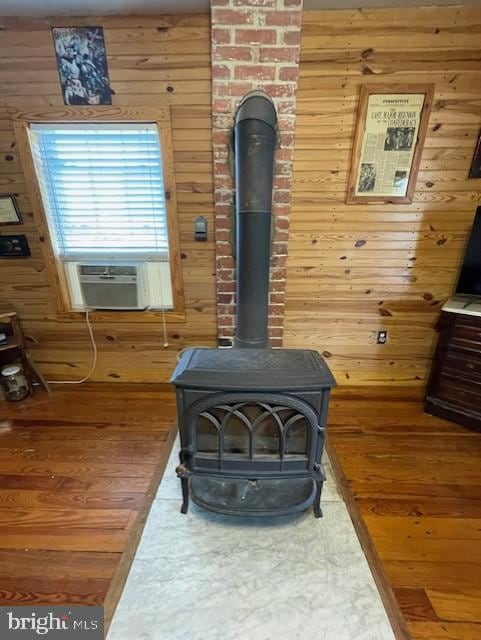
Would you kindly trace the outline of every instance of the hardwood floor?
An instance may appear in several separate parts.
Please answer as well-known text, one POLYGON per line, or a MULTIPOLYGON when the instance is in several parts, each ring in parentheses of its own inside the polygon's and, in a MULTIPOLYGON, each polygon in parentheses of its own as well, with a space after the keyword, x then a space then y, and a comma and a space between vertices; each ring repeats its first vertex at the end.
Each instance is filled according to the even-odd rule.
POLYGON ((41 393, 19 404, 0 402, 0 605, 41 604, 105 604, 107 622, 118 596, 142 528, 142 524, 169 453, 174 433, 175 413, 174 395, 169 387, 158 385, 130 385, 105 383, 55 388, 52 394, 41 393))
MULTIPOLYGON (((41 394, 19 405, 0 403, 0 604, 56 603, 81 604, 105 604, 107 621, 119 596, 151 500, 170 449, 175 418, 174 393, 162 385, 132 385, 104 383, 54 389, 53 395, 41 394)), ((329 424, 330 454, 347 492, 368 556, 387 579, 404 618, 406 634, 414 640, 481 640, 481 434, 424 414, 419 389, 361 388, 338 388, 332 399, 329 424)), ((397 633, 404 633, 402 619, 397 633)))
POLYGON ((330 408, 329 431, 330 454, 343 477, 361 518, 360 526, 369 539, 365 541, 377 557, 397 600, 412 640, 481 640, 481 433, 469 430, 423 413, 420 391, 416 389, 364 388, 337 389, 330 408))

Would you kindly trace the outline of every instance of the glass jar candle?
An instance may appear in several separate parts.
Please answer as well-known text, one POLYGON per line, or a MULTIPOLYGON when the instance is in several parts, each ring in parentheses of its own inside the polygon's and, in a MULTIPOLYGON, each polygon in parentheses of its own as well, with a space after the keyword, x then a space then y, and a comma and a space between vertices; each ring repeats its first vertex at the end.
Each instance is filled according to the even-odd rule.
POLYGON ((25 374, 19 365, 11 365, 4 367, 1 371, 1 381, 5 397, 7 401, 16 402, 23 399, 29 395, 29 389, 27 380, 25 374))

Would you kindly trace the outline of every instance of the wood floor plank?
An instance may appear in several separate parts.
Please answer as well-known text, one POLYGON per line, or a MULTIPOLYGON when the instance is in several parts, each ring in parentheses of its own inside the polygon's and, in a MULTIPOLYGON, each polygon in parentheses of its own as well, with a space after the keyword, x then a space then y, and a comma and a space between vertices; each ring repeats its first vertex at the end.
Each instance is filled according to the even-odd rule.
POLYGON ((348 436, 350 430, 353 434, 360 433, 365 435, 390 436, 404 436, 408 433, 412 435, 418 434, 442 437, 453 433, 460 438, 476 439, 476 433, 466 429, 462 432, 462 428, 455 424, 453 430, 447 422, 441 423, 441 419, 436 419, 426 414, 419 413, 420 405, 416 408, 420 419, 415 423, 409 422, 409 415, 402 419, 393 415, 371 415, 369 407, 360 406, 358 416, 345 416, 341 418, 337 430, 340 435, 343 431, 348 436), (363 408, 366 413, 363 415, 363 408))
POLYGON ((2 474, 7 474, 11 473, 15 475, 21 474, 43 476, 53 476, 57 475, 78 477, 79 478, 99 477, 122 478, 149 478, 154 472, 156 465, 143 463, 143 461, 126 463, 98 463, 83 462, 77 463, 74 461, 70 462, 56 461, 29 461, 21 462, 8 460, 1 463, 0 470, 2 474))
POLYGON ((0 486, 5 490, 11 489, 34 490, 59 490, 63 496, 71 492, 107 492, 115 498, 115 493, 139 493, 145 493, 149 484, 149 478, 117 477, 91 477, 85 478, 59 475, 49 476, 21 475, 4 475, 0 474, 0 486))
POLYGON ((144 494, 140 492, 118 492, 74 491, 66 492, 61 490, 53 491, 47 491, 19 489, 6 489, 0 488, 0 508, 18 507, 48 509, 57 509, 61 507, 67 507, 75 509, 117 509, 135 510, 141 507, 145 498, 144 494))
POLYGON ((64 422, 60 420, 58 425, 53 425, 48 421, 37 421, 32 425, 27 426, 19 421, 15 421, 15 428, 8 433, 2 433, 1 445, 11 447, 24 446, 28 443, 61 442, 66 439, 70 442, 81 440, 92 440, 105 442, 118 441, 125 443, 137 442, 144 443, 153 442, 162 444, 166 439, 174 421, 173 417, 161 422, 157 421, 150 424, 146 423, 110 424, 102 423, 98 425, 90 425, 86 423, 64 422))
POLYGON ((24 578, 31 576, 39 578, 47 576, 51 579, 62 580, 66 578, 84 578, 95 577, 103 579, 110 579, 114 572, 118 558, 118 553, 103 552, 80 552, 76 554, 57 550, 14 550, 0 549, 0 585, 5 577, 15 578, 17 576, 24 578))
POLYGON ((461 461, 447 455, 431 456, 418 456, 414 457, 386 454, 386 456, 373 456, 360 454, 358 455, 347 455, 345 466, 347 474, 360 480, 368 480, 373 479, 381 481, 405 481, 433 483, 475 484, 479 485, 479 459, 468 458, 460 465, 461 461))
POLYGON ((419 498, 415 499, 411 498, 370 497, 368 498, 358 498, 359 507, 367 514, 369 513, 375 516, 429 517, 437 517, 467 519, 476 519, 481 520, 481 499, 441 498, 437 497, 419 498))
POLYGON ((24 462, 53 462, 57 461, 66 462, 84 462, 130 463, 133 457, 142 458, 146 464, 155 465, 162 447, 162 441, 154 443, 132 442, 118 442, 114 448, 109 441, 83 439, 80 446, 80 441, 68 442, 57 441, 51 442, 24 443, 13 448, 8 446, 0 446, 0 467, 3 461, 23 463, 24 462))
POLYGON ((71 508, 61 509, 25 508, 9 507, 0 507, 0 536, 2 531, 11 527, 24 531, 40 528, 60 527, 64 529, 92 529, 92 528, 125 530, 128 526, 132 510, 116 509, 75 509, 71 508))
POLYGON ((421 588, 395 588, 394 593, 404 616, 407 621, 431 621, 439 619, 425 590, 421 588))
MULTIPOLYGON (((461 438, 455 434, 447 433, 441 438, 433 438, 431 434, 418 433, 414 438, 409 425, 405 434, 383 432, 383 439, 379 438, 379 434, 372 435, 364 431, 363 444, 370 456, 379 455, 406 455, 410 456, 424 454, 435 455, 441 453, 449 454, 453 456, 460 455, 479 459, 481 452, 481 439, 476 437, 470 438, 461 438)), ((337 450, 344 454, 359 454, 359 444, 358 437, 345 437, 337 442, 337 450)))
POLYGON ((56 550, 77 552, 81 551, 122 553, 129 539, 129 529, 119 531, 105 530, 96 528, 70 529, 62 529, 55 531, 50 528, 38 528, 26 533, 15 528, 0 529, 0 543, 5 549, 32 550, 56 550))
POLYGON ((474 623, 456 623, 444 622, 440 623, 434 622, 412 622, 408 624, 412 640, 479 640, 481 637, 481 625, 474 623))
POLYGON ((448 560, 452 563, 468 563, 481 564, 481 545, 474 540, 467 540, 453 541, 453 539, 434 539, 426 538, 422 539, 411 537, 379 537, 372 535, 372 539, 380 556, 384 561, 415 562, 443 562, 448 560), (452 552, 455 547, 455 553, 452 552))
POLYGON ((364 519, 373 537, 388 537, 400 539, 436 539, 460 541, 464 544, 471 540, 476 541, 481 541, 481 519, 463 518, 440 518, 401 516, 373 516, 369 514, 364 514, 364 519))
POLYGON ((454 590, 428 589, 427 595, 432 605, 434 610, 440 618, 449 621, 458 622, 467 621, 476 622, 481 624, 481 582, 478 588, 469 588, 462 590, 454 590))
POLYGON ((40 604, 71 605, 102 605, 111 579, 87 578, 68 578, 56 579, 29 576, 24 578, 18 576, 12 577, 2 576, 0 586, 0 605, 4 606, 15 605, 15 606, 40 604))
POLYGON ((474 563, 470 562, 464 563, 451 561, 447 559, 439 562, 431 562, 427 561, 417 562, 404 560, 396 561, 384 561, 384 565, 386 573, 394 586, 398 587, 421 588, 429 589, 438 588, 448 590, 461 590, 472 587, 475 576, 481 575, 481 563, 474 563))
POLYGON ((481 478, 479 483, 475 484, 461 484, 441 483, 437 484, 405 481, 379 481, 371 478, 365 481, 361 480, 351 479, 350 484, 353 493, 357 499, 367 498, 378 499, 376 498, 397 499, 408 499, 414 501, 413 502, 430 498, 452 498, 459 501, 464 504, 467 501, 477 501, 481 500, 481 478))

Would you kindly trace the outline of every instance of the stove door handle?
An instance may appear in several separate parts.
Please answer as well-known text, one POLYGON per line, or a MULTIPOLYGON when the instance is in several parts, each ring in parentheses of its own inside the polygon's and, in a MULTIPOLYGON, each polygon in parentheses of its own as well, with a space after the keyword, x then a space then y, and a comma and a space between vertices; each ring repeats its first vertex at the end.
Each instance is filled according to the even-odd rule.
POLYGON ((176 473, 177 477, 182 478, 188 478, 191 474, 190 470, 183 464, 181 464, 176 467, 176 473))

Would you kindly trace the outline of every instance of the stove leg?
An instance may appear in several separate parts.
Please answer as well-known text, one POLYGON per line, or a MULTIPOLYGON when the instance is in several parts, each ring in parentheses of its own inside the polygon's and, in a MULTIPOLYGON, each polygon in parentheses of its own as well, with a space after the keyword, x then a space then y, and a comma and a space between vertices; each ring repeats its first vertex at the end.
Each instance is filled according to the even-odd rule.
POLYGON ((317 482, 317 488, 316 495, 313 506, 314 514, 316 518, 320 518, 324 516, 323 515, 322 510, 320 505, 323 482, 321 481, 322 482, 317 482))
POLYGON ((181 509, 181 514, 186 514, 188 510, 189 502, 189 493, 188 478, 181 478, 181 482, 183 501, 181 509))

